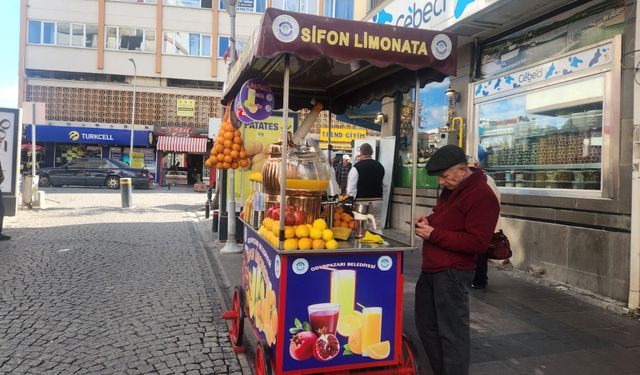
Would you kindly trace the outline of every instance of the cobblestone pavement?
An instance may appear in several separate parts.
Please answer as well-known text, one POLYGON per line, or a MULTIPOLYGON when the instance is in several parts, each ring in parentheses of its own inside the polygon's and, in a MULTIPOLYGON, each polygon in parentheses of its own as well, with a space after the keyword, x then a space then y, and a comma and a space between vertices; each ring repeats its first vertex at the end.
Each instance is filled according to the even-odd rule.
POLYGON ((14 238, 10 241, 0 243, 0 374, 113 374, 128 373, 242 374, 240 364, 229 343, 227 325, 220 319, 221 309, 203 246, 194 228, 192 210, 201 208, 207 196, 182 189, 134 192, 135 209, 120 209, 120 193, 103 189, 64 188, 46 190, 47 209, 37 212, 22 210, 3 232, 14 238))

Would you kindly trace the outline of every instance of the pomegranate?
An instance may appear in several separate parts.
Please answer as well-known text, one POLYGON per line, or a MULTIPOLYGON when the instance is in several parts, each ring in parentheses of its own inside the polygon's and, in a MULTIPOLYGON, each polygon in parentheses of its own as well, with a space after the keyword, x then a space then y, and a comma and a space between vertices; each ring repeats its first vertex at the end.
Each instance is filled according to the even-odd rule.
POLYGON ((334 359, 338 354, 340 350, 340 346, 339 342, 337 338, 334 334, 330 333, 325 333, 320 335, 313 345, 313 355, 317 360, 324 361, 328 361, 334 359))
POLYGON ((314 345, 317 339, 316 334, 310 331, 300 331, 291 338, 289 350, 291 357, 298 361, 302 361, 310 359, 313 353, 314 345))
POLYGON ((295 211, 294 213, 295 221, 295 225, 297 225, 304 224, 305 220, 305 215, 304 211, 300 210, 301 211, 295 211))
POLYGON ((285 225, 287 226, 291 226, 296 224, 296 220, 293 212, 289 211, 288 210, 285 214, 285 225))

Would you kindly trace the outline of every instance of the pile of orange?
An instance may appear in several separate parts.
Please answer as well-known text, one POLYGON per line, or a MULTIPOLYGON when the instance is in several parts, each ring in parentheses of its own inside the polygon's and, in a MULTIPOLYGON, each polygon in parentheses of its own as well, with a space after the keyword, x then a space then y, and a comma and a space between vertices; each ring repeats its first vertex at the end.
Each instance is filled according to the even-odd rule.
POLYGON ((228 169, 247 168, 249 165, 249 159, 244 147, 240 131, 234 128, 230 122, 224 120, 210 153, 210 156, 205 163, 207 167, 215 166, 218 169, 228 169))
POLYGON ((343 227, 347 228, 354 229, 356 224, 352 216, 346 213, 342 207, 338 207, 334 212, 333 221, 333 227, 343 227))

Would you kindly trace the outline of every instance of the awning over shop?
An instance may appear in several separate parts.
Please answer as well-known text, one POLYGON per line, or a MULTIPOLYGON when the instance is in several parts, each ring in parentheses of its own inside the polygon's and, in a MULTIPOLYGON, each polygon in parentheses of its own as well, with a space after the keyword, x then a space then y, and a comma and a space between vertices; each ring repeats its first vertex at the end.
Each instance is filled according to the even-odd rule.
POLYGON ((175 152, 181 152, 203 154, 207 152, 207 138, 172 137, 168 136, 158 136, 157 150, 175 152))
POLYGON ((315 16, 269 8, 264 14, 261 24, 230 71, 224 88, 223 103, 229 103, 234 100, 241 87, 248 79, 259 78, 273 87, 276 101, 275 108, 282 108, 283 81, 285 56, 290 57, 289 109, 294 110, 311 107, 312 98, 321 101, 330 112, 337 114, 343 114, 347 108, 367 103, 414 88, 418 79, 421 86, 432 81, 442 81, 446 76, 455 75, 457 64, 457 36, 447 33, 315 16))

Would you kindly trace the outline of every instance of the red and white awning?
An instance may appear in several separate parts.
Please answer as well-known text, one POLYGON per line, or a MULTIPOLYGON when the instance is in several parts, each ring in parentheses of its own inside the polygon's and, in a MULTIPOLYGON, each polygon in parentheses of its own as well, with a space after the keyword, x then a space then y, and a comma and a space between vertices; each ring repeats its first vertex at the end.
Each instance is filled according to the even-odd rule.
POLYGON ((157 143, 157 150, 175 152, 181 152, 203 154, 207 152, 207 138, 172 137, 170 136, 159 136, 157 143))

